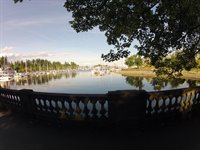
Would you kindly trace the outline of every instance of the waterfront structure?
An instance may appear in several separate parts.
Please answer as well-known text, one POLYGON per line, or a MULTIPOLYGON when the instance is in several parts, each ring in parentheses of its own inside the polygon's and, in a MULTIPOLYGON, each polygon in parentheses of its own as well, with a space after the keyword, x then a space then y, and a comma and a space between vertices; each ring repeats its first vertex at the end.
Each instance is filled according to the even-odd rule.
POLYGON ((15 111, 20 112, 27 115, 32 118, 36 118, 60 123, 95 123, 95 125, 103 125, 119 123, 133 123, 134 125, 148 122, 147 121, 163 119, 176 118, 193 113, 198 113, 200 106, 200 87, 195 87, 191 88, 187 88, 163 91, 147 92, 143 90, 124 90, 108 92, 107 94, 69 94, 51 93, 35 92, 32 90, 16 90, 6 89, 0 88, 0 100, 1 106, 3 105, 15 111))

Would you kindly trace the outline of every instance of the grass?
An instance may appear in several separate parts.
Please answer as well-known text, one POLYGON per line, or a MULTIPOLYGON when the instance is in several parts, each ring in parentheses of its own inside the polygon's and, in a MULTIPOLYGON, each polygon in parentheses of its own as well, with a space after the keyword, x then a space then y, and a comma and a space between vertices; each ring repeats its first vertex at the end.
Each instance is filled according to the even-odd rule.
MULTIPOLYGON (((143 67, 145 68, 140 68, 138 69, 134 68, 134 69, 132 68, 124 69, 120 71, 115 72, 126 76, 135 76, 150 77, 156 77, 156 75, 154 71, 153 72, 154 68, 152 67, 143 67)), ((183 74, 184 75, 180 77, 186 79, 200 80, 200 69, 195 69, 197 68, 193 69, 190 71, 185 71, 185 70, 182 72, 183 74)))

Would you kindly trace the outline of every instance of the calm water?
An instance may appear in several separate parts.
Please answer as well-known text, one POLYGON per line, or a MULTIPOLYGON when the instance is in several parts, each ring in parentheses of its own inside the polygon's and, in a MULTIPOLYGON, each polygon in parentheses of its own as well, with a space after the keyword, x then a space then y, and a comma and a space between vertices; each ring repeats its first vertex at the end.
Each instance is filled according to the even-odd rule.
POLYGON ((92 75, 91 72, 73 72, 75 73, 63 74, 57 74, 55 75, 51 74, 49 75, 33 76, 27 79, 16 80, 9 82, 0 82, 0 86, 5 88, 16 89, 32 89, 35 91, 46 92, 69 93, 82 93, 86 94, 101 93, 106 93, 109 91, 120 90, 124 90, 143 89, 148 91, 163 90, 180 88, 196 86, 200 85, 200 81, 188 80, 183 79, 163 80, 155 78, 133 77, 121 76, 123 75, 112 73, 104 76, 100 76, 92 75))

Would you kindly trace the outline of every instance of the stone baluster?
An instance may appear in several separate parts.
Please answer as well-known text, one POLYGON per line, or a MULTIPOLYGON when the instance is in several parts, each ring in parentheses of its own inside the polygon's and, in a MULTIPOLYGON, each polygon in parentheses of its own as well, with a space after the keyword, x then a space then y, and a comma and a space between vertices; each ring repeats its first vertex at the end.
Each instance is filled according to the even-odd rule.
POLYGON ((70 118, 74 118, 74 113, 73 115, 74 111, 72 105, 72 100, 70 100, 72 99, 68 100, 69 106, 69 111, 68 109, 70 116, 69 114, 70 118))
POLYGON ((93 107, 92 108, 92 112, 91 110, 92 116, 93 119, 97 119, 98 117, 97 116, 97 112, 98 112, 96 108, 96 104, 97 100, 93 99, 91 101, 93 107))
POLYGON ((89 118, 89 114, 90 110, 88 109, 87 105, 89 101, 88 97, 85 97, 83 101, 84 106, 83 113, 85 114, 85 118, 88 119, 89 118))
POLYGON ((100 99, 99 102, 101 106, 100 112, 101 116, 101 118, 105 119, 106 118, 105 113, 106 115, 106 110, 104 106, 106 101, 104 99, 100 99))

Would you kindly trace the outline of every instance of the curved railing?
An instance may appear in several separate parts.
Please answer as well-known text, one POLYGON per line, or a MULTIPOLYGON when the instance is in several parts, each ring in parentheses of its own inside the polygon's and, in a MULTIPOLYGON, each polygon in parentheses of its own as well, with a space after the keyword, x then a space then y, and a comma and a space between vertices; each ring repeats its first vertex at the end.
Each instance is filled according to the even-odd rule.
POLYGON ((7 106, 15 110, 22 111, 23 111, 24 106, 23 105, 24 103, 22 102, 23 92, 22 94, 19 90, 3 89, 1 87, 0 92, 0 99, 1 103, 2 103, 7 106))
POLYGON ((146 111, 146 115, 149 117, 163 115, 169 115, 167 114, 174 115, 172 114, 176 115, 177 113, 181 113, 183 114, 191 111, 199 106, 200 102, 200 87, 194 87, 192 88, 187 88, 171 90, 163 91, 149 92, 149 96, 147 100, 146 111))
POLYGON ((138 90, 125 90, 109 92, 106 94, 67 94, 51 93, 35 92, 31 90, 22 90, 0 89, 0 102, 15 111, 21 112, 35 118, 39 118, 51 120, 55 121, 70 122, 116 122, 120 121, 129 120, 142 121, 148 118, 160 118, 164 116, 171 116, 177 114, 185 114, 194 110, 200 109, 200 87, 196 87, 192 88, 187 88, 171 90, 163 91, 147 92, 143 90, 138 91, 138 90))
POLYGON ((40 116, 44 116, 70 120, 104 120, 108 119, 108 101, 106 95, 97 94, 91 95, 93 94, 66 94, 46 93, 34 92, 31 94, 32 100, 32 104, 34 105, 33 110, 36 115, 40 116))

